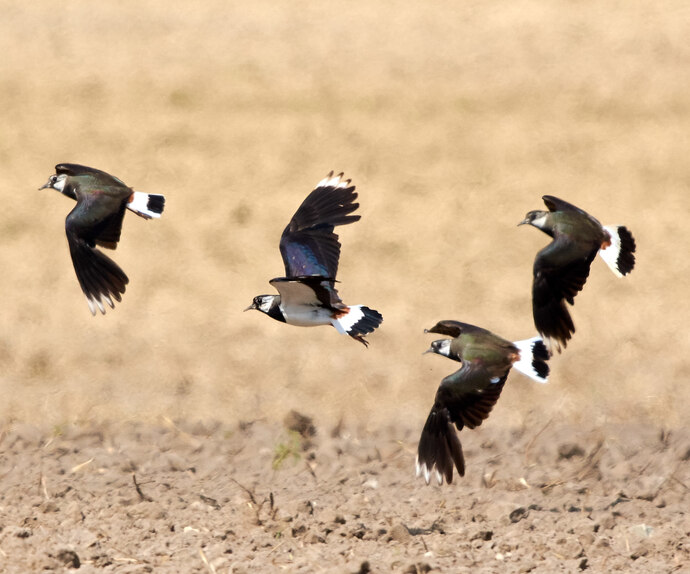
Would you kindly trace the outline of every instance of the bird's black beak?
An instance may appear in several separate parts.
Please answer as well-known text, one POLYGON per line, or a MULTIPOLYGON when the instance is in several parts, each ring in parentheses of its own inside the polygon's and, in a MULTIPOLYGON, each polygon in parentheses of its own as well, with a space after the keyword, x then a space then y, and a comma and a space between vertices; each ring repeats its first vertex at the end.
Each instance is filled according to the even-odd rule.
POLYGON ((526 218, 517 224, 517 226, 520 226, 524 224, 529 224, 530 222, 528 218, 526 218))
POLYGON ((255 304, 253 302, 252 304, 243 310, 245 312, 249 310, 255 309, 257 308, 255 304))
POLYGON ((52 184, 50 180, 48 182, 39 188, 37 189, 40 190, 48 188, 52 188, 52 184))

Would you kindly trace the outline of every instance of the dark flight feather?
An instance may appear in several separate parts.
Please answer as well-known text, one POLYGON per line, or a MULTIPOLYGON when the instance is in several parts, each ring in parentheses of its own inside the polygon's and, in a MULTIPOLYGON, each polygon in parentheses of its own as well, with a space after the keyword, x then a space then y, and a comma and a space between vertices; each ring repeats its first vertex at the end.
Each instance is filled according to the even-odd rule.
POLYGON ((331 186, 318 187, 310 193, 300 206, 283 232, 280 242, 280 250, 284 262, 287 277, 314 275, 335 278, 337 274, 341 246, 334 231, 335 226, 350 224, 360 219, 360 215, 349 215, 358 208, 359 204, 354 202, 357 197, 355 186, 341 187, 331 186))

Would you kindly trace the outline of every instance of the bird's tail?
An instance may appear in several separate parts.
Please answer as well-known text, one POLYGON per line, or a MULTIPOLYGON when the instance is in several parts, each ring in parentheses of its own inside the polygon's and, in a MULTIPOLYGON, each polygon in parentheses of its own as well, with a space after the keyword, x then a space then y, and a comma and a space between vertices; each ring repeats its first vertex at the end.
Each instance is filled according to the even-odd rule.
POLYGON ((465 463, 462 448, 456 431, 450 419, 449 414, 446 408, 439 408, 435 404, 427 419, 420 438, 416 463, 416 477, 423 476, 426 483, 430 483, 431 474, 435 469, 435 474, 438 484, 442 484, 444 478, 449 485, 453 482, 453 466, 457 469, 459 476, 465 476, 465 463))
POLYGON ((130 197, 127 207, 129 209, 138 215, 146 219, 156 218, 160 218, 165 206, 165 196, 157 194, 149 194, 144 192, 134 191, 130 197))
POLYGON ((362 305, 349 306, 346 313, 340 314, 331 320, 334 327, 342 334, 348 334, 368 347, 368 343, 363 336, 373 332, 382 322, 383 316, 377 311, 362 305))
POLYGON ((634 238, 628 229, 624 226, 604 226, 611 238, 611 244, 605 248, 599 250, 599 254, 611 269, 618 277, 622 277, 628 274, 633 268, 635 264, 635 254, 636 246, 634 238))
POLYGON ((517 370, 539 383, 546 383, 550 370, 549 366, 547 362, 550 357, 550 353, 541 337, 534 337, 530 339, 519 341, 512 343, 520 350, 520 358, 513 365, 517 370))

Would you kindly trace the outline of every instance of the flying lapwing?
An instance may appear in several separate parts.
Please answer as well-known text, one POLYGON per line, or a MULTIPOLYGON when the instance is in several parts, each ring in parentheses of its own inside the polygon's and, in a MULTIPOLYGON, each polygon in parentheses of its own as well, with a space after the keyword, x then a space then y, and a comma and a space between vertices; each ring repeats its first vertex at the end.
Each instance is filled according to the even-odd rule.
POLYGON ((332 325, 339 333, 348 335, 367 346, 366 335, 374 331, 384 320, 379 312, 362 305, 347 306, 341 300, 335 287, 341 245, 334 231, 334 227, 352 223, 360 219, 360 215, 351 215, 360 205, 355 202, 357 195, 350 179, 343 179, 343 173, 336 176, 331 172, 307 197, 295 213, 282 234, 280 241, 280 250, 284 263, 286 276, 272 279, 269 283, 277 289, 279 294, 257 295, 247 310, 256 309, 279 321, 298 326, 332 325))
POLYGON ((149 194, 133 190, 116 177, 97 169, 75 164, 64 163, 56 166, 56 173, 39 189, 52 188, 77 201, 76 205, 66 218, 66 234, 75 272, 92 314, 95 315, 97 310, 105 314, 105 304, 114 309, 113 299, 119 302, 129 280, 127 276, 117 264, 95 247, 99 246, 115 250, 120 237, 125 210, 129 209, 144 219, 159 218, 163 212, 165 201, 164 195, 149 194))
POLYGON ((635 239, 625 226, 603 226, 598 220, 572 204, 553 196, 546 195, 542 197, 549 211, 530 211, 519 225, 529 224, 541 230, 553 238, 552 242, 537 253, 534 263, 532 297, 534 322, 538 332, 545 340, 550 352, 566 347, 576 329, 565 302, 574 305, 574 298, 583 287, 589 274, 591 264, 598 252, 617 277, 622 277, 630 273, 635 263, 635 239))
POLYGON ((550 355, 541 338, 537 337, 517 342, 510 342, 480 327, 452 320, 443 320, 424 332, 446 335, 453 338, 434 341, 426 352, 436 353, 462 363, 461 368, 443 379, 436 393, 434 404, 424 426, 419 442, 416 463, 416 474, 423 477, 428 485, 433 471, 439 484, 452 483, 454 466, 461 477, 465 475, 465 461, 460 441, 453 424, 459 432, 465 427, 473 429, 481 425, 487 418, 499 398, 512 366, 537 382, 546 383, 549 372, 548 360, 550 355))

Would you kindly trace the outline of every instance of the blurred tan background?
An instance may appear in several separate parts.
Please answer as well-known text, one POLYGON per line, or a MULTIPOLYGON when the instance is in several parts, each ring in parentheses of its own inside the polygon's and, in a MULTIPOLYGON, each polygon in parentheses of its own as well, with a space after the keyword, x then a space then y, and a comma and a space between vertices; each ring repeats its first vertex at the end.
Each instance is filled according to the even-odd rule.
POLYGON ((65 6, 42 0, 21 4, 0 1, 0 161, 5 209, 1 221, 0 421, 24 420, 52 425, 100 419, 280 420, 289 408, 298 408, 326 426, 344 422, 370 428, 394 423, 421 429, 439 381, 457 367, 446 359, 422 354, 433 338, 422 330, 447 317, 478 324, 514 340, 533 336, 530 299, 532 259, 549 238, 534 228, 515 227, 527 211, 542 208, 541 194, 555 194, 587 210, 603 222, 627 224, 638 242, 637 267, 629 278, 619 281, 598 258, 572 312, 578 331, 565 353, 553 359, 550 385, 540 387, 514 372, 492 417, 493 424, 542 425, 553 418, 591 424, 639 418, 670 426, 685 425, 690 408, 690 264, 690 8, 686 2, 441 2, 432 4, 385 1, 334 3, 260 1, 243 5, 223 2, 68 2, 65 6), (257 313, 242 313, 254 295, 273 292, 267 280, 284 274, 277 243, 284 226, 314 185, 331 170, 344 171, 360 191, 362 221, 341 229, 340 292, 346 302, 379 308, 386 319, 367 349, 330 328, 302 329, 283 325, 257 313), (108 253, 131 278, 123 302, 105 316, 91 317, 73 271, 64 234, 64 218, 74 204, 52 190, 37 191, 59 162, 78 162, 106 170, 137 189, 167 195, 164 218, 147 222, 128 213, 118 251, 108 253))

